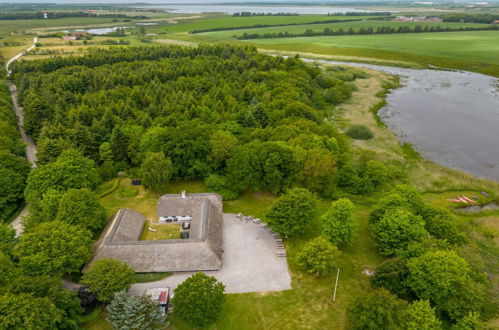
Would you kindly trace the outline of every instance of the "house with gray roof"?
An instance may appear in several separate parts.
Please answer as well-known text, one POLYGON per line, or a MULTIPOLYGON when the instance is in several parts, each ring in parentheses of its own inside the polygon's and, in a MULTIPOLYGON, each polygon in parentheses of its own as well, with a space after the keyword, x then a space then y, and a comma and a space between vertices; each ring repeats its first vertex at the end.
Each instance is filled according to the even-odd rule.
POLYGON ((222 198, 217 194, 213 193, 184 194, 169 194, 161 196, 157 205, 157 218, 177 216, 188 217, 190 222, 190 230, 188 239, 147 240, 140 240, 146 218, 137 211, 125 208, 120 209, 109 227, 103 231, 91 263, 96 260, 103 258, 117 259, 125 262, 137 272, 168 272, 191 271, 207 271, 218 270, 222 264, 223 244, 222 230, 223 226, 223 215, 222 198))

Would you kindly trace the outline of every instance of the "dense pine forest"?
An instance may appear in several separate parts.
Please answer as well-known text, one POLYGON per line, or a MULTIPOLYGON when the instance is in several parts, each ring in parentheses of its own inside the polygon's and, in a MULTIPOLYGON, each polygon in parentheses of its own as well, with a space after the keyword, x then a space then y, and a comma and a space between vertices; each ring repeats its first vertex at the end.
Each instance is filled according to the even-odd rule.
MULTIPOLYGON (((101 174, 105 178, 113 177, 117 171, 139 166, 148 153, 162 152, 173 163, 173 180, 204 178, 211 188, 223 194, 224 198, 233 198, 248 188, 269 190, 279 194, 292 186, 299 185, 323 195, 330 196, 335 186, 336 174, 348 160, 348 149, 345 136, 326 120, 336 105, 349 99, 354 87, 350 82, 363 75, 354 71, 327 71, 305 64, 300 59, 275 57, 258 54, 254 48, 220 45, 195 48, 163 47, 100 51, 84 57, 58 58, 33 62, 21 62, 13 68, 19 82, 20 96, 25 109, 25 130, 37 140, 39 165, 53 162, 65 149, 74 148, 99 165, 101 174)), ((367 190, 376 185, 376 177, 360 183, 367 190)))

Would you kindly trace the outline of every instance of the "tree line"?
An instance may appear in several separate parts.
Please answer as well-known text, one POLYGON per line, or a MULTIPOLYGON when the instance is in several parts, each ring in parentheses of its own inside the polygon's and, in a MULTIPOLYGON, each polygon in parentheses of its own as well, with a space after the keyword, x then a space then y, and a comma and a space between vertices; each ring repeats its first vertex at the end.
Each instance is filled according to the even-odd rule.
POLYGON ((366 28, 362 27, 357 30, 350 28, 347 31, 342 28, 336 31, 330 28, 326 28, 322 31, 316 31, 309 29, 302 33, 277 32, 260 34, 261 33, 254 33, 250 34, 246 32, 239 36, 234 37, 239 40, 261 39, 278 38, 312 37, 319 36, 329 36, 352 35, 390 34, 407 33, 423 33, 446 32, 476 31, 499 30, 499 25, 492 25, 485 27, 454 27, 456 28, 447 27, 422 25, 417 25, 413 28, 406 26, 395 27, 385 26, 379 27, 375 29, 371 27, 366 28))
MULTIPOLYGON (((323 24, 332 23, 336 23, 353 22, 363 20, 379 20, 379 18, 375 17, 374 18, 362 19, 354 18, 350 20, 331 19, 329 20, 315 21, 304 23, 296 23, 274 24, 258 24, 242 26, 222 27, 217 27, 202 29, 193 30, 189 31, 190 34, 194 34, 208 32, 224 31, 233 30, 248 29, 259 28, 274 27, 285 26, 308 25, 323 24)), ((337 14, 333 16, 338 16, 337 14)))
POLYGON ((479 23, 488 24, 492 23, 497 20, 499 20, 499 15, 495 14, 464 14, 457 13, 453 14, 445 14, 440 16, 444 22, 456 22, 475 23, 479 23))

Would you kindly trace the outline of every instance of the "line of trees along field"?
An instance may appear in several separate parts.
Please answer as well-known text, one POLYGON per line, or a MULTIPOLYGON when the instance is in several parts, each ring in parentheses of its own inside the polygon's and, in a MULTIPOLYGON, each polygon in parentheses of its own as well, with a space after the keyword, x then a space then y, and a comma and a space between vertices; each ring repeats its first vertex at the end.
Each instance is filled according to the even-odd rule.
POLYGON ((387 26, 379 27, 375 29, 371 27, 366 28, 362 27, 356 31, 352 28, 346 30, 342 28, 335 30, 327 27, 322 31, 315 31, 311 29, 308 29, 302 33, 290 33, 286 31, 282 32, 266 33, 254 33, 250 34, 246 32, 235 38, 241 40, 258 39, 281 38, 305 37, 328 36, 355 35, 387 34, 412 33, 424 33, 447 32, 478 31, 499 30, 499 25, 492 25, 485 27, 447 27, 422 25, 417 25, 414 27, 407 26, 393 27, 387 26))
MULTIPOLYGON (((352 22, 364 20, 382 20, 378 17, 362 18, 353 18, 356 16, 352 14, 352 19, 342 19, 334 18, 326 20, 322 20, 314 21, 303 23, 272 24, 258 24, 242 26, 222 27, 217 27, 201 29, 197 29, 189 31, 190 34, 195 34, 207 32, 212 32, 233 30, 244 29, 250 29, 272 27, 286 26, 307 25, 321 24, 334 23, 339 23, 352 22)), ((341 15, 333 15, 336 16, 343 16, 341 15)), ((387 18, 381 18, 384 20, 387 18)))

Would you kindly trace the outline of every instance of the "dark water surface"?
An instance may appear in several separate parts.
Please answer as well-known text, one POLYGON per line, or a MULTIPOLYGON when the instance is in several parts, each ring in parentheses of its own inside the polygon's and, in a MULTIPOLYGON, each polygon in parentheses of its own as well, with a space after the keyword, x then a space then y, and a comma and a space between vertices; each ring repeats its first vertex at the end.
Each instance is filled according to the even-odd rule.
POLYGON ((384 123, 397 134, 400 141, 411 143, 425 157, 442 165, 463 171, 474 175, 499 181, 499 79, 481 74, 459 71, 422 70, 354 63, 348 63, 325 61, 316 61, 325 63, 344 64, 372 69, 401 76, 402 87, 394 90, 387 97, 388 105, 380 110, 379 114, 384 123))

